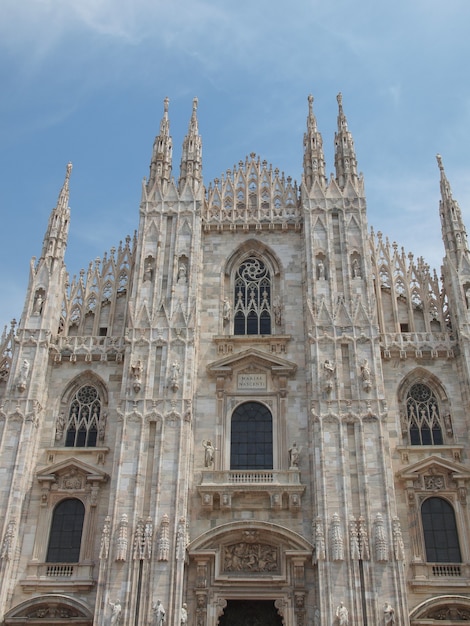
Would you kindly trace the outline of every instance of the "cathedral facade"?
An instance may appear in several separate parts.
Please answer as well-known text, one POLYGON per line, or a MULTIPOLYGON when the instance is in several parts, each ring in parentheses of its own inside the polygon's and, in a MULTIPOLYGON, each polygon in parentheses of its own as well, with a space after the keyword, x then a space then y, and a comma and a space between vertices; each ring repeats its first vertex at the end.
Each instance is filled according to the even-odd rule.
POLYGON ((440 157, 440 213, 445 254, 441 277, 368 227, 363 180, 358 171, 354 142, 338 95, 338 127, 335 136, 335 174, 327 180, 321 137, 309 96, 301 185, 253 154, 207 186, 202 177, 202 144, 194 101, 177 180, 172 173, 172 147, 167 99, 152 153, 149 178, 143 180, 138 231, 70 281, 64 264, 70 215, 68 204, 71 163, 49 221, 39 259, 33 258, 22 318, 3 334, 0 355, 0 623, 5 625, 152 626, 351 626, 456 624, 470 619, 469 416, 470 390, 470 253, 460 209, 453 197, 440 157))

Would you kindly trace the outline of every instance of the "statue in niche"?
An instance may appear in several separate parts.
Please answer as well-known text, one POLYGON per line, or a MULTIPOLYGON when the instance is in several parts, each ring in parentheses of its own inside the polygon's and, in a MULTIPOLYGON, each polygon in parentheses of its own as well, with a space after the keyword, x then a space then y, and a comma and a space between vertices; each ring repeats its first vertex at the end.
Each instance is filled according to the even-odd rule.
POLYGON ((41 315, 44 302, 44 298, 42 293, 39 290, 36 294, 35 300, 33 306, 33 315, 35 316, 39 316, 41 315))
POLYGON ((186 266, 184 263, 180 263, 178 270, 178 274, 177 281, 178 284, 186 284, 187 282, 187 271, 186 266))
POLYGON ((339 626, 348 626, 349 622, 349 614, 348 610, 341 601, 336 610, 336 615, 338 622, 339 626))
POLYGON ((274 299, 273 305, 272 308, 274 316, 275 323, 277 326, 281 326, 282 322, 282 309, 280 297, 277 295, 274 299))
POLYGON ((360 278, 361 276, 360 268, 358 259, 356 258, 354 258, 352 262, 352 274, 353 278, 360 278))
POLYGON ((325 270, 325 266, 322 259, 319 259, 317 265, 317 278, 320 280, 325 280, 326 276, 325 270))
POLYGON ((294 441, 290 449, 289 450, 289 465, 291 469, 294 468, 298 468, 299 462, 300 453, 300 449, 297 447, 297 443, 294 441))
POLYGON ((20 370, 17 387, 19 391, 23 391, 25 390, 28 377, 30 368, 30 364, 28 360, 24 359, 22 364, 20 370))
POLYGON ((215 449, 211 441, 212 440, 203 440, 202 444, 205 450, 204 459, 204 464, 206 468, 212 468, 214 464, 214 457, 215 449))
POLYGON ((226 297, 223 302, 223 321, 226 323, 230 322, 231 318, 232 310, 230 302, 228 298, 226 297))
POLYGON ((143 279, 144 282, 151 281, 153 276, 153 262, 152 257, 150 257, 146 259, 145 263, 143 279))
POLYGON ((363 383, 363 387, 367 392, 371 387, 371 373, 370 368, 368 362, 367 358, 363 359, 360 366, 361 376, 363 383))
POLYGON ((63 411, 57 416, 56 421, 56 432, 55 437, 56 441, 60 441, 62 439, 65 427, 65 415, 63 411))
POLYGON ((165 610, 160 600, 157 600, 156 604, 154 604, 152 608, 153 612, 153 626, 162 626, 164 621, 165 621, 165 610))
POLYGON ((122 609, 121 605, 119 600, 116 600, 115 604, 110 601, 109 602, 110 607, 111 605, 112 613, 110 621, 110 626, 117 626, 120 624, 122 609))
POLYGON ((383 611, 384 615, 384 624, 387 625, 391 624, 395 624, 395 611, 393 607, 392 607, 390 603, 386 602, 384 605, 383 611))
POLYGON ((142 376, 142 364, 139 359, 134 365, 131 365, 131 374, 133 381, 133 388, 136 393, 141 390, 142 376))
POLYGON ((185 602, 182 606, 180 613, 180 623, 182 626, 186 626, 188 622, 188 618, 187 605, 185 602))
POLYGON ((324 374, 325 382, 325 389, 328 393, 333 387, 333 380, 335 372, 335 363, 327 359, 326 359, 323 365, 324 374))
POLYGON ((181 367, 178 361, 174 361, 171 366, 171 370, 170 383, 172 389, 175 393, 178 390, 179 386, 179 380, 181 367))

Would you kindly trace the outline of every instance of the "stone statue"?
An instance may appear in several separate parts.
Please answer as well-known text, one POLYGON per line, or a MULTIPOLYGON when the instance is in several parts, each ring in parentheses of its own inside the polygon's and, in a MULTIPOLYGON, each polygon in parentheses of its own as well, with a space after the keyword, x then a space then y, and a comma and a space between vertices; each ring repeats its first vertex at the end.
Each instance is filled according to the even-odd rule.
POLYGON ((228 298, 225 298, 223 302, 223 318, 224 322, 229 322, 231 319, 231 306, 230 302, 228 298))
POLYGON ((162 626, 164 621, 165 621, 165 610, 160 600, 157 600, 157 603, 153 605, 153 616, 154 614, 153 622, 153 626, 162 626))
POLYGON ((36 296, 33 306, 33 315, 36 316, 40 316, 42 312, 43 302, 44 304, 44 299, 40 291, 39 291, 36 296))
POLYGON ((276 296, 273 303, 273 310, 275 322, 277 326, 281 326, 282 322, 282 308, 281 301, 279 296, 276 296))
POLYGON ((204 463, 205 467, 209 468, 213 467, 214 461, 214 457, 215 449, 213 445, 212 444, 211 440, 203 440, 202 444, 205 450, 204 461, 204 463))
POLYGON ((299 463, 300 450, 297 446, 297 443, 294 441, 291 448, 289 450, 289 464, 290 468, 297 468, 299 463))
POLYGON ((112 613, 110 621, 110 626, 117 626, 120 624, 122 609, 121 605, 119 600, 116 600, 115 604, 110 601, 109 602, 110 607, 111 605, 112 613))
POLYGON ((185 602, 182 606, 180 614, 180 622, 182 626, 186 626, 188 621, 187 605, 185 602))
POLYGON ((349 615, 348 610, 344 605, 342 601, 338 606, 336 610, 336 618, 337 616, 339 626, 348 626, 349 622, 349 615))
POLYGON ((28 360, 24 359, 22 364, 20 370, 17 387, 19 391, 23 391, 25 390, 30 368, 30 364, 28 360))
POLYGON ((317 265, 317 271, 318 279, 321 280, 325 280, 325 267, 323 262, 320 258, 317 265))
POLYGON ((182 263, 179 265, 177 283, 180 284, 186 284, 187 282, 187 271, 186 266, 182 263))
POLYGON ((361 278, 360 269, 359 263, 357 258, 354 258, 353 262, 352 260, 352 272, 353 278, 361 278))
POLYGON ((395 611, 393 607, 392 607, 390 603, 386 602, 383 609, 384 615, 384 624, 386 625, 391 624, 395 624, 395 611))

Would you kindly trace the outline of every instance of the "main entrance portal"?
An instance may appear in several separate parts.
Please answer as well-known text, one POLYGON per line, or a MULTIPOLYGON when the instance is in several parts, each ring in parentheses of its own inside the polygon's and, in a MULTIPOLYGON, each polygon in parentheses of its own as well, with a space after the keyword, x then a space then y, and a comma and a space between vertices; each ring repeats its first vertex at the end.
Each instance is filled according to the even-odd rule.
POLYGON ((278 613, 273 600, 227 600, 227 605, 222 616, 219 618, 219 626, 283 626, 283 622, 281 617, 278 613))

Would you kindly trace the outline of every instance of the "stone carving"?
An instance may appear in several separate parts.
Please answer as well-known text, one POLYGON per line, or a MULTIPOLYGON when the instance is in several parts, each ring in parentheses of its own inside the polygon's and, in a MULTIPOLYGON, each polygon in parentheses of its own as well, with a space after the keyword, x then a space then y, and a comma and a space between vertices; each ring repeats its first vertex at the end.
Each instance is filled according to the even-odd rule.
POLYGON ((332 518, 330 530, 331 542, 331 555, 333 561, 340 561, 344 560, 344 546, 343 537, 341 529, 341 525, 339 516, 336 512, 332 518))
POLYGON ((153 272, 154 262, 153 257, 149 256, 145 261, 144 270, 143 281, 145 282, 149 281, 152 281, 153 276, 153 272))
POLYGON ((134 560, 143 560, 144 556, 144 524, 142 519, 139 519, 136 526, 134 538, 133 557, 134 560))
POLYGON ((183 285, 187 284, 187 271, 186 266, 184 263, 180 263, 178 270, 178 272, 177 283, 181 285, 182 283, 183 285))
POLYGON ((181 517, 179 521, 177 532, 176 543, 176 560, 185 560, 186 556, 186 549, 189 542, 187 524, 185 518, 181 517))
POLYGON ((30 362, 26 359, 24 359, 20 369, 19 377, 18 378, 17 389, 22 393, 26 388, 30 367, 30 362))
POLYGON ((34 302, 33 307, 33 316, 40 316, 42 313, 44 301, 44 296, 42 290, 38 290, 36 293, 34 302))
POLYGON ((352 262, 352 274, 353 278, 361 278, 361 275, 359 262, 357 258, 354 258, 352 262))
POLYGON ((68 473, 62 476, 61 481, 61 488, 69 490, 78 490, 83 489, 83 483, 84 477, 78 473, 76 468, 72 467, 68 473))
POLYGON ((424 485, 426 490, 430 490, 437 491, 443 489, 445 485, 444 475, 428 475, 424 477, 424 485))
POLYGON ((142 383, 142 375, 143 369, 142 364, 139 359, 135 364, 131 365, 130 369, 131 371, 131 376, 133 383, 132 383, 135 393, 138 393, 140 391, 142 383))
POLYGON ((315 550, 316 560, 320 561, 324 561, 326 557, 325 540, 323 525, 322 519, 318 516, 315 522, 315 550))
POLYGON ((110 542, 110 516, 106 516, 102 532, 101 539, 99 557, 100 560, 104 560, 108 558, 110 542))
POLYGON ((290 469, 294 469, 298 468, 299 464, 300 450, 297 446, 297 443, 294 441, 290 449, 289 450, 289 465, 290 469))
POLYGON ((336 614, 337 622, 339 626, 348 626, 349 622, 349 614, 348 609, 344 606, 343 602, 340 602, 340 603, 336 609, 336 614))
POLYGON ((266 544, 241 542, 239 543, 225 546, 224 551, 224 571, 229 572, 235 572, 239 571, 248 572, 273 572, 278 571, 278 551, 276 547, 266 544))
POLYGON ((355 518, 350 516, 349 527, 349 538, 350 552, 350 556, 352 560, 359 560, 360 558, 359 540, 358 533, 358 529, 355 518))
POLYGON ((120 521, 118 531, 117 544, 116 557, 116 561, 126 561, 127 556, 128 542, 128 518, 126 514, 123 514, 120 521))
POLYGON ((63 437, 65 426, 65 414, 63 411, 57 416, 56 421, 56 427, 55 440, 57 441, 61 441, 63 437))
POLYGON ((150 559, 152 555, 153 530, 153 523, 151 517, 148 517, 146 521, 144 529, 143 546, 143 559, 150 559))
POLYGON ((317 263, 317 278, 320 280, 325 280, 326 278, 325 266, 322 260, 323 259, 319 259, 317 263))
POLYGON ((334 363, 327 359, 326 359, 323 365, 324 379, 325 383, 324 384, 324 388, 326 392, 330 392, 333 388, 333 383, 336 366, 334 363))
POLYGON ((470 621, 470 611, 464 607, 446 606, 429 612, 424 618, 437 620, 470 621))
POLYGON ((364 391, 369 391, 371 388, 371 373, 369 365, 367 359, 363 359, 360 366, 361 375, 363 387, 364 391))
POLYGON ((384 605, 383 609, 384 617, 384 625, 396 624, 395 615, 395 611, 393 607, 392 607, 390 603, 386 602, 384 605))
POLYGON ((0 554, 0 559, 7 561, 9 561, 13 555, 13 542, 15 533, 15 529, 16 525, 12 519, 8 524, 4 537, 0 554))
POLYGON ((400 523, 399 518, 395 517, 392 521, 393 542, 394 556, 397 561, 403 561, 405 558, 405 552, 400 523))
POLYGON ((188 622, 188 618, 187 605, 185 602, 182 606, 180 613, 180 623, 182 626, 186 626, 188 622))
POLYGON ((370 556, 369 541, 367 529, 365 523, 364 517, 360 516, 358 522, 358 534, 360 557, 363 560, 369 560, 370 556))
POLYGON ((111 607, 112 612, 110 622, 110 626, 119 626, 121 619, 122 608, 119 600, 116 600, 115 604, 110 601, 109 600, 109 604, 111 607))
POLYGON ((226 297, 223 302, 223 319, 224 323, 226 323, 230 322, 232 314, 232 308, 229 299, 226 297))
POLYGON ((320 610, 316 605, 314 608, 314 613, 313 622, 314 626, 319 626, 321 625, 320 610))
POLYGON ((161 521, 157 548, 158 550, 158 561, 169 561, 169 520, 168 515, 164 514, 161 521))
POLYGON ((386 535, 383 517, 380 513, 377 513, 374 524, 375 553, 376 561, 380 562, 384 562, 388 561, 388 543, 386 535))
POLYGON ((214 457, 215 449, 212 444, 211 440, 203 440, 202 444, 204 448, 205 452, 204 457, 204 464, 206 468, 213 468, 214 464, 214 457))
POLYGON ((272 308, 274 316, 275 323, 277 327, 281 326, 282 322, 282 307, 280 297, 277 295, 274 299, 272 308))
POLYGON ((165 619, 166 614, 163 605, 160 600, 156 600, 158 601, 153 605, 152 609, 153 615, 153 626, 162 626, 165 619))
POLYGON ((173 391, 176 392, 179 388, 179 383, 180 371, 181 367, 178 361, 174 361, 171 366, 170 382, 170 386, 173 391))
POLYGON ((75 618, 79 617, 79 613, 67 607, 59 606, 42 606, 28 613, 27 616, 30 619, 58 618, 66 619, 71 618, 75 618))

